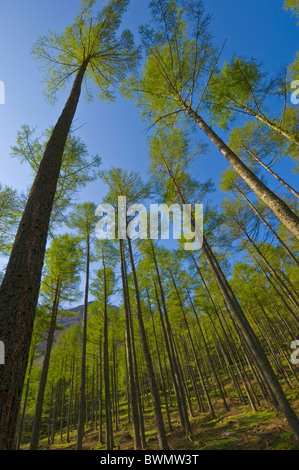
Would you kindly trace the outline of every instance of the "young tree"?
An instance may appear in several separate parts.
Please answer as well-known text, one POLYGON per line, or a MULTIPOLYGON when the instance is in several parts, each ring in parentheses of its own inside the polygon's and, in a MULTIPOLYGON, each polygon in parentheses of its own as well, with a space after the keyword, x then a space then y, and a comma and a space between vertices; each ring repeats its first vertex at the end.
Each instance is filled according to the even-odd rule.
POLYGON ((97 275, 92 285, 92 291, 97 300, 96 309, 100 312, 103 317, 103 347, 104 379, 105 401, 106 438, 106 450, 112 450, 114 446, 113 439, 111 408, 111 399, 109 361, 109 342, 108 338, 109 316, 109 301, 111 296, 115 293, 116 281, 114 270, 116 262, 117 253, 114 247, 106 240, 97 240, 96 245, 96 253, 101 263, 101 268, 97 271, 97 275))
POLYGON ((90 264, 93 258, 92 253, 93 234, 95 227, 95 217, 96 205, 91 202, 87 202, 76 205, 74 211, 70 214, 69 219, 68 226, 76 230, 83 244, 85 245, 84 252, 86 266, 85 273, 85 285, 84 300, 83 323, 82 352, 81 361, 81 379, 80 396, 79 417, 77 439, 77 450, 81 450, 84 432, 85 414, 85 393, 86 371, 86 355, 87 333, 88 298, 89 294, 90 272, 90 264))
POLYGON ((120 25, 122 16, 128 6, 129 0, 110 0, 99 13, 94 13, 93 7, 96 1, 82 0, 82 12, 76 17, 74 23, 61 34, 51 32, 46 36, 41 37, 35 44, 33 51, 37 58, 42 61, 48 73, 48 82, 47 93, 53 97, 56 91, 64 85, 75 75, 73 85, 68 99, 47 143, 43 157, 34 180, 17 234, 0 291, 0 337, 5 342, 7 357, 5 366, 1 366, 0 391, 2 398, 0 406, 0 449, 9 449, 13 440, 28 356, 35 312, 37 303, 49 223, 59 176, 66 140, 69 133, 79 100, 84 77, 94 82, 101 99, 113 99, 112 86, 117 86, 128 72, 134 68, 139 54, 135 49, 132 36, 129 31, 124 31, 118 38, 117 31, 120 25))
MULTIPOLYGON (((251 351, 255 363, 264 379, 267 388, 273 400, 273 404, 284 413, 286 418, 296 437, 299 438, 299 420, 287 399, 258 338, 255 334, 237 298, 235 293, 226 276, 205 234, 203 236, 202 251, 213 276, 227 306, 230 311, 239 330, 247 346, 251 351)), ((186 175, 188 160, 190 163, 190 153, 188 139, 181 131, 181 133, 174 129, 170 134, 170 139, 164 132, 154 138, 151 145, 151 150, 152 170, 158 179, 169 179, 178 198, 182 206, 188 203, 186 196, 188 193, 188 182, 191 178, 186 175)), ((191 212, 192 225, 196 228, 196 222, 193 214, 191 212)), ((161 187, 165 188, 165 184, 161 187)))
POLYGON ((13 188, 0 184, 0 251, 1 255, 8 255, 10 251, 18 224, 21 217, 23 208, 23 204, 22 197, 13 188))
MULTIPOLYGON (((97 156, 90 158, 87 147, 81 139, 70 132, 67 138, 64 150, 61 167, 52 209, 50 223, 50 230, 52 233, 55 226, 65 221, 65 211, 75 198, 79 190, 96 179, 101 162, 100 158, 97 156)), ((17 135, 17 142, 12 148, 11 155, 20 160, 22 164, 26 162, 30 165, 33 175, 36 175, 44 153, 47 142, 51 134, 53 129, 49 129, 44 131, 41 136, 35 137, 36 129, 31 128, 27 125, 23 125, 17 135)))

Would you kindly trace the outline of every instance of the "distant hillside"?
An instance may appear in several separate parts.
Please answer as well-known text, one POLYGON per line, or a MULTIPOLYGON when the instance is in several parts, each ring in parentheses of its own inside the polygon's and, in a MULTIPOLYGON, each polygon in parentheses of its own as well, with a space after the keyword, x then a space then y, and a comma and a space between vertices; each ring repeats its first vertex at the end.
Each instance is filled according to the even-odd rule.
MULTIPOLYGON (((80 305, 75 307, 64 310, 70 312, 74 313, 74 315, 58 315, 57 320, 57 324, 64 329, 72 326, 76 324, 80 324, 82 320, 83 316, 84 309, 84 305, 80 305)), ((40 342, 39 347, 41 353, 36 362, 37 365, 42 365, 45 350, 46 346, 46 342, 47 334, 44 340, 40 342)), ((60 329, 56 329, 54 336, 54 342, 57 337, 61 331, 61 327, 60 329)), ((90 305, 94 302, 92 301, 87 304, 90 305)))
MULTIPOLYGON (((84 309, 84 305, 80 305, 75 307, 63 310, 65 312, 71 312, 75 315, 58 315, 57 320, 57 324, 64 329, 70 328, 72 326, 76 324, 81 324, 83 316, 84 309)), ((45 338, 39 345, 39 349, 41 353, 37 360, 36 359, 36 364, 41 365, 43 361, 44 353, 46 346, 46 340, 47 334, 45 338)), ((57 337, 61 331, 61 328, 56 329, 54 336, 54 342, 57 337)), ((118 309, 118 307, 113 305, 108 308, 118 309)), ((94 301, 90 301, 88 304, 89 307, 94 301)))
MULTIPOLYGON (((77 313, 77 315, 58 315, 57 322, 60 325, 64 328, 68 328, 76 324, 81 323, 83 316, 84 309, 84 305, 80 305, 72 308, 66 309, 66 311, 74 313, 77 313)), ((90 301, 87 306, 89 306, 95 301, 90 301)))

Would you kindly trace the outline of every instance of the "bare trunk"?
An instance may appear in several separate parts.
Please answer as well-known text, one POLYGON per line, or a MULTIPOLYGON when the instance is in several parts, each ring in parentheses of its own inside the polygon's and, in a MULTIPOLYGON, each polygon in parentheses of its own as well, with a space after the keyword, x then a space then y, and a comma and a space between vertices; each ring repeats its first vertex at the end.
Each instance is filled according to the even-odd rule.
POLYGON ((136 390, 134 382, 133 358, 132 356, 131 339, 130 316, 127 299, 127 289, 124 268, 123 240, 121 240, 119 241, 120 247, 121 271, 124 302, 125 314, 125 322, 126 344, 126 352, 128 372, 129 391, 130 393, 132 416, 133 427, 134 441, 134 449, 138 450, 142 448, 141 443, 140 429, 138 407, 137 403, 136 390))
POLYGON ((69 98, 47 144, 43 158, 31 189, 10 257, 0 291, 0 339, 4 342, 6 350, 6 365, 0 365, 0 449, 9 451, 13 442, 28 358, 35 314, 38 298, 49 223, 66 140, 75 114, 80 95, 82 81, 88 63, 87 59, 79 69, 69 98))
POLYGON ((86 356, 87 334, 87 324, 88 302, 89 280, 90 258, 90 240, 88 235, 86 243, 87 248, 86 269, 85 292, 84 302, 83 323, 82 347, 81 364, 81 378, 80 393, 79 414, 77 436, 76 449, 81 451, 83 439, 86 414, 86 393, 85 389, 86 379, 86 356))
POLYGON ((59 297, 59 283, 57 283, 53 304, 51 315, 51 319, 46 346, 45 356, 44 357, 37 399, 34 419, 32 432, 30 446, 30 450, 37 450, 39 441, 40 434, 40 430, 44 397, 47 379, 50 360, 51 351, 56 327, 56 321, 58 309, 59 297))
POLYGON ((182 103, 182 105, 191 118, 195 121, 204 132, 236 171, 239 175, 265 204, 273 211, 282 224, 286 226, 291 233, 299 240, 299 218, 282 199, 281 199, 262 182, 243 162, 223 141, 193 109, 182 103))

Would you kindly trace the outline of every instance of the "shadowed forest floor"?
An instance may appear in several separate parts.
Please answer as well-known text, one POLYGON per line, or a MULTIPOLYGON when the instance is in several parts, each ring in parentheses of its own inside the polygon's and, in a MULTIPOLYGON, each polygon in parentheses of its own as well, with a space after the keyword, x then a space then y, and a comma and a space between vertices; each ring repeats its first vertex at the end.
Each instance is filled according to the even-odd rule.
MULTIPOLYGON (((291 431, 283 415, 279 415, 270 406, 266 410, 261 407, 257 412, 250 411, 249 407, 234 404, 229 401, 230 411, 224 411, 220 401, 215 401, 216 418, 211 420, 206 413, 198 413, 196 405, 192 403, 193 415, 191 422, 193 433, 193 442, 187 439, 180 425, 177 411, 171 412, 172 432, 167 427, 167 436, 170 450, 299 450, 299 443, 295 441, 291 431)), ((115 450, 133 450, 133 437, 132 426, 128 421, 127 416, 123 414, 120 420, 119 430, 114 430, 114 438, 115 450)), ((49 446, 48 439, 41 440, 39 449, 44 450, 76 450, 76 428, 70 435, 70 442, 66 442, 66 434, 63 434, 63 440, 60 439, 60 435, 56 435, 53 443, 49 446)), ((157 435, 152 411, 150 406, 144 410, 144 420, 147 445, 147 450, 158 450, 157 435)), ((105 444, 99 444, 98 429, 91 430, 87 425, 83 445, 83 450, 105 450, 105 444)), ((299 390, 294 389, 288 393, 288 397, 295 411, 299 414, 299 390)), ((122 404, 121 413, 125 413, 126 405, 122 404)), ((21 449, 26 449, 29 445, 24 445, 21 449)))

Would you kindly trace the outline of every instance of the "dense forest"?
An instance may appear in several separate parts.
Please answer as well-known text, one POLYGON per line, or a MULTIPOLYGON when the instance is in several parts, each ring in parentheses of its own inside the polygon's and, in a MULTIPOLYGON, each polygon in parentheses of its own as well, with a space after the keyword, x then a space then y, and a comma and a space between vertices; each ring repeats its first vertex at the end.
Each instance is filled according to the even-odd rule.
MULTIPOLYGON (((30 168, 33 183, 25 194, 0 182, 0 254, 3 261, 0 294, 0 339, 6 354, 0 366, 0 450, 72 449, 77 450, 104 450, 299 449, 299 257, 298 187, 282 168, 285 161, 291 162, 293 175, 299 172, 298 57, 285 69, 273 74, 254 58, 234 55, 228 62, 221 59, 225 44, 214 43, 213 22, 201 0, 152 0, 147 3, 151 22, 139 27, 138 38, 121 25, 130 0, 83 0, 73 23, 60 33, 49 31, 35 41, 32 51, 44 74, 46 97, 53 103, 59 119, 39 136, 36 129, 24 123, 11 146, 11 157, 30 168), (147 130, 147 146, 148 174, 144 176, 123 166, 107 168, 102 165, 100 129, 98 155, 90 155, 87 144, 77 133, 75 119, 79 101, 91 97, 107 102, 120 98, 137 106, 147 130), (168 223, 168 236, 150 237, 150 208, 153 204, 172 206, 168 223), (212 147, 226 163, 220 180, 194 169, 196 164, 212 147), (97 236, 102 215, 97 204, 115 207, 115 237, 105 238, 97 236), (95 182, 108 188, 103 201, 77 201, 82 189, 95 182), (174 209, 189 207, 189 233, 175 236, 174 209), (190 232, 194 237, 198 227, 195 208, 200 206, 204 212, 200 249, 190 249, 190 232), (61 112, 55 104, 56 95, 64 88, 69 94, 61 112), (136 206, 126 213, 124 234, 120 223, 120 201, 125 199, 125 209, 136 206)), ((285 0, 280 9, 299 21, 299 1, 285 0)))

